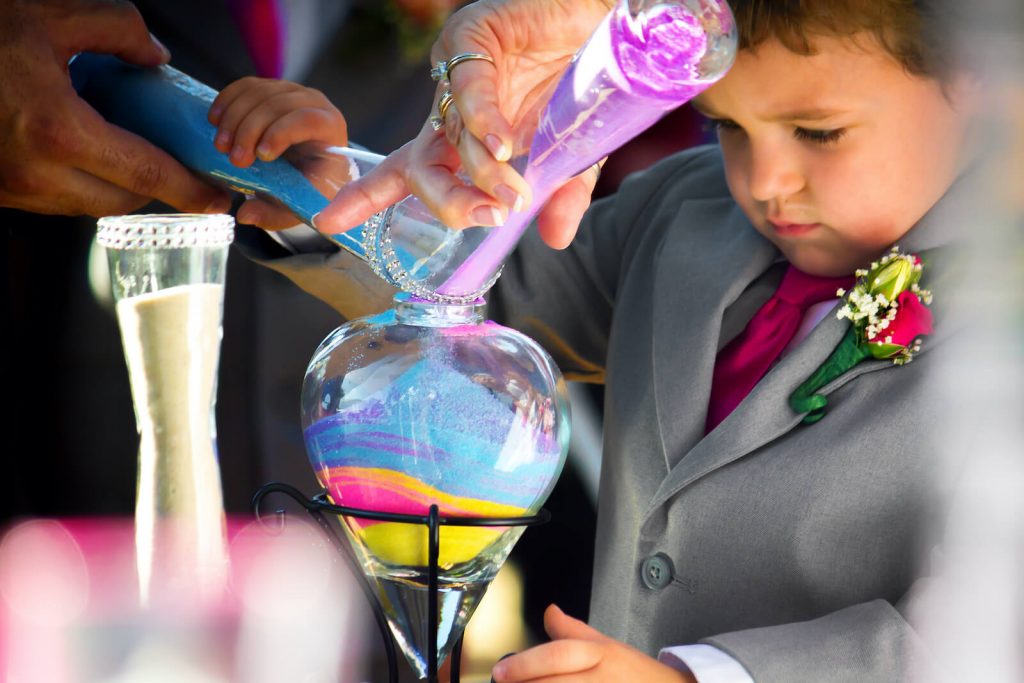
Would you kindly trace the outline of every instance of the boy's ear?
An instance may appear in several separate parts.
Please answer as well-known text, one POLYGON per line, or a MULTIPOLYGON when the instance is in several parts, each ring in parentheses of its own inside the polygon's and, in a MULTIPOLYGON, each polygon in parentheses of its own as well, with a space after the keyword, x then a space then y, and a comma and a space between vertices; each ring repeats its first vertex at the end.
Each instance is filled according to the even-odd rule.
POLYGON ((943 90, 947 98, 956 109, 964 113, 976 113, 981 104, 984 86, 983 79, 977 71, 966 69, 962 69, 951 75, 943 84, 943 90))

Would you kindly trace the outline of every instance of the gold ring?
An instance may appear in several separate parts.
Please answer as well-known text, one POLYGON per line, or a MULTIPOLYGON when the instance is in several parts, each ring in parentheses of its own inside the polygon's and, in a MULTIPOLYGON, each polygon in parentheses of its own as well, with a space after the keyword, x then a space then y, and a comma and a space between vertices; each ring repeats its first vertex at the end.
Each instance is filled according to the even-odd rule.
POLYGON ((456 55, 447 60, 438 61, 432 68, 430 73, 432 80, 440 82, 450 80, 450 74, 454 67, 466 61, 477 60, 484 60, 494 65, 494 59, 490 56, 484 53, 464 52, 456 55))
POLYGON ((445 119, 449 109, 453 102, 454 98, 451 89, 445 89, 442 93, 437 106, 437 114, 430 117, 429 121, 434 131, 438 131, 445 126, 445 119))

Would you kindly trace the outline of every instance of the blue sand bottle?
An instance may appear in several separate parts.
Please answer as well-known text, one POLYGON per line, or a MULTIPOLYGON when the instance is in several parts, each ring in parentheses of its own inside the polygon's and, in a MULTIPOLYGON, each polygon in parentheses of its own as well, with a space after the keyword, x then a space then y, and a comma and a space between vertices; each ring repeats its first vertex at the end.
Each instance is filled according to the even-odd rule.
MULTIPOLYGON (((81 52, 70 62, 69 69, 73 84, 78 93, 109 122, 143 137, 170 154, 191 170, 221 185, 246 194, 273 200, 290 210, 299 221, 311 225, 316 214, 323 209, 340 186, 366 172, 384 157, 367 151, 348 147, 298 146, 275 161, 256 160, 248 169, 235 166, 213 144, 216 128, 206 119, 209 108, 218 92, 172 67, 142 68, 130 65, 113 56, 81 52)), ((327 236, 341 247, 362 258, 366 258, 363 229, 359 227, 345 233, 327 236)))

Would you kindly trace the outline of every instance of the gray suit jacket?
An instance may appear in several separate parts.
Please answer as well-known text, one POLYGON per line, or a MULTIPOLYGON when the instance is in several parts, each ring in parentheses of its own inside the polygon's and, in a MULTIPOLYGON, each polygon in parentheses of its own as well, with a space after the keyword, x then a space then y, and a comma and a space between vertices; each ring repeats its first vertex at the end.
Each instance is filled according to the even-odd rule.
MULTIPOLYGON (((756 233, 728 194, 718 148, 706 147, 678 155, 626 181, 617 195, 594 204, 570 249, 553 252, 532 235, 521 244, 489 298, 491 317, 533 336, 550 351, 568 377, 606 383, 604 445, 591 621, 596 627, 653 655, 664 646, 706 641, 739 659, 757 681, 894 681, 924 660, 919 640, 903 615, 901 601, 922 572, 936 506, 932 476, 939 466, 929 439, 934 418, 935 366, 945 335, 942 320, 915 362, 899 368, 888 361, 866 361, 824 389, 830 403, 824 420, 808 426, 788 407, 787 396, 825 360, 849 325, 831 315, 772 369, 735 411, 707 437, 703 432, 715 356, 774 291, 785 265, 775 247, 756 233), (672 580, 655 589, 642 579, 645 562, 657 554, 672 580)), ((329 267, 354 268, 343 256, 277 262, 272 265, 327 300, 348 314, 385 304, 361 302, 329 267)), ((905 251, 924 252, 949 241, 951 198, 945 198, 903 240, 905 251)))

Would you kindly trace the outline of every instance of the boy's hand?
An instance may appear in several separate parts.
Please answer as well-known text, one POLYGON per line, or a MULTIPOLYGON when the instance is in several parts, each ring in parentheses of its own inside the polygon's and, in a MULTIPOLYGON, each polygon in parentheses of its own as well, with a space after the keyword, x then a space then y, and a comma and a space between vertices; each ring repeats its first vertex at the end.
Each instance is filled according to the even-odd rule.
MULTIPOLYGON (((272 161, 294 145, 301 143, 318 143, 326 146, 347 144, 347 126, 343 115, 320 91, 287 81, 248 77, 228 85, 213 102, 208 114, 209 121, 217 127, 214 143, 218 150, 229 155, 230 162, 241 168, 249 167, 255 160, 272 161)), ((291 160, 329 200, 350 177, 336 178, 337 173, 347 173, 347 168, 337 168, 336 160, 317 156, 314 151, 291 160)), ((278 205, 252 198, 239 209, 237 217, 238 222, 273 230, 294 226, 298 221, 290 212, 278 205)))
POLYGON ((228 155, 234 166, 247 167, 258 158, 264 161, 276 159, 293 144, 312 141, 333 145, 347 145, 347 125, 341 113, 320 91, 287 81, 248 77, 234 82, 221 91, 211 106, 208 116, 210 122, 218 127, 214 146, 228 155))
POLYGON ((647 683, 697 683, 691 674, 673 669, 622 643, 608 637, 582 622, 565 614, 554 604, 545 611, 545 629, 553 641, 532 648, 503 660, 494 666, 492 673, 495 683, 559 681, 558 682, 580 681, 618 683, 622 681, 643 681, 647 683))

